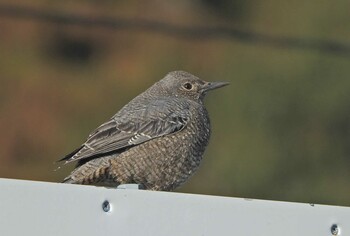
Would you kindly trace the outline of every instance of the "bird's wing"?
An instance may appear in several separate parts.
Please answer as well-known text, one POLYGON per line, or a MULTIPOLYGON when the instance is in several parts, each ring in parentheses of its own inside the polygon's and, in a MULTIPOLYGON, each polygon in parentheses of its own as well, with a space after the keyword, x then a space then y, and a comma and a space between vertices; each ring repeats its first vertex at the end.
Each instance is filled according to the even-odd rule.
POLYGON ((111 119, 107 122, 103 124, 90 134, 86 142, 79 148, 62 159, 60 160, 66 163, 87 158, 95 157, 109 153, 117 152, 128 147, 134 146, 152 139, 179 131, 183 129, 187 124, 190 118, 190 114, 188 105, 184 103, 175 103, 170 100, 157 100, 143 106, 140 106, 128 112, 124 110, 118 113, 111 119))

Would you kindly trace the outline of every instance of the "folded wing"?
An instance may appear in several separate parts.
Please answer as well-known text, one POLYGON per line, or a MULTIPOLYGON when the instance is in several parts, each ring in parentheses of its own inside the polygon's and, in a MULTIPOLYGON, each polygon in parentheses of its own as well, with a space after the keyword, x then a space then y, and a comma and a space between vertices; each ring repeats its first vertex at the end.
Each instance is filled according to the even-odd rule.
POLYGON ((87 140, 82 146, 60 160, 66 163, 78 160, 106 155, 110 153, 117 153, 123 150, 155 138, 177 132, 183 129, 187 124, 190 118, 188 107, 185 103, 177 102, 165 99, 163 100, 158 100, 145 105, 141 105, 134 109, 122 110, 111 119, 103 124, 90 134, 87 140))

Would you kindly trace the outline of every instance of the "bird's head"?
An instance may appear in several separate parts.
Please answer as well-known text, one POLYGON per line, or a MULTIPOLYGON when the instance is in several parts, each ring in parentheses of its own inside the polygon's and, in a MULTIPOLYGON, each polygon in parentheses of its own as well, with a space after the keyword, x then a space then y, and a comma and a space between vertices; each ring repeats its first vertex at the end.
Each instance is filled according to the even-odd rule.
POLYGON ((162 89, 160 90, 166 91, 166 94, 171 96, 187 98, 196 101, 202 101, 207 93, 208 91, 228 85, 230 83, 224 82, 208 82, 204 81, 193 75, 187 72, 181 71, 174 71, 169 73, 161 80, 155 85, 162 89))

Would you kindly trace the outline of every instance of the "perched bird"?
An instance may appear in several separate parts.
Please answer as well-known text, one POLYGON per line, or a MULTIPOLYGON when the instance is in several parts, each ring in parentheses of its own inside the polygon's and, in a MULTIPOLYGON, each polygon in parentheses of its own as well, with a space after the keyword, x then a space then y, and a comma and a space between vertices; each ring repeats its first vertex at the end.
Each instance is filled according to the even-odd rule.
POLYGON ((185 182, 198 168, 210 136, 210 123, 207 111, 204 106, 203 101, 208 91, 227 85, 227 82, 206 82, 191 74, 183 71, 175 71, 167 74, 164 78, 136 97, 126 105, 108 121, 99 127, 89 135, 86 142, 80 147, 60 160, 66 163, 77 161, 77 166, 63 182, 75 184, 101 184, 116 186, 121 184, 136 183, 145 189, 171 191, 185 182))

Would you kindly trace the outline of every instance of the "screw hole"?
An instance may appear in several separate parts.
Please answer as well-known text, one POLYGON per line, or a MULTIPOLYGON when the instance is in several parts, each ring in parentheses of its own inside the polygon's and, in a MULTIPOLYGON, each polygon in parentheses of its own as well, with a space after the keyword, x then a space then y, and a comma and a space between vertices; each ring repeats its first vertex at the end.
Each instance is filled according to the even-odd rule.
POLYGON ((332 235, 339 235, 339 230, 338 225, 334 224, 331 226, 331 231, 332 235))
POLYGON ((110 212, 111 208, 109 201, 106 200, 106 202, 105 200, 102 204, 102 208, 104 212, 110 212))

